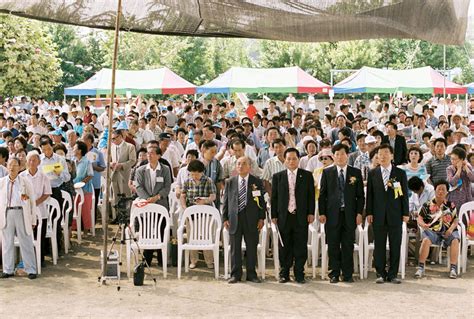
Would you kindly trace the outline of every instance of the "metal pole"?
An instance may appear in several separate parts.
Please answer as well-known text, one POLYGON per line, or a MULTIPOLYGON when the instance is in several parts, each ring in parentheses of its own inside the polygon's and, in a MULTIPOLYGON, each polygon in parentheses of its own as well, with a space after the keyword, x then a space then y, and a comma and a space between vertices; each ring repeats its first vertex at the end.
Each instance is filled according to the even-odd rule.
POLYGON ((109 119, 108 128, 107 151, 106 182, 104 204, 105 202, 105 213, 103 216, 103 225, 104 235, 103 239, 102 270, 101 284, 106 284, 105 279, 107 267, 107 255, 108 233, 108 219, 110 207, 109 203, 110 197, 111 167, 110 169, 111 159, 111 140, 113 121, 113 115, 115 88, 115 81, 117 58, 118 53, 119 33, 122 0, 118 0, 118 4, 114 38, 114 45, 112 69, 111 98, 111 102, 108 115, 109 119))
POLYGON ((443 67, 444 71, 443 82, 443 98, 446 98, 446 45, 443 45, 443 67))

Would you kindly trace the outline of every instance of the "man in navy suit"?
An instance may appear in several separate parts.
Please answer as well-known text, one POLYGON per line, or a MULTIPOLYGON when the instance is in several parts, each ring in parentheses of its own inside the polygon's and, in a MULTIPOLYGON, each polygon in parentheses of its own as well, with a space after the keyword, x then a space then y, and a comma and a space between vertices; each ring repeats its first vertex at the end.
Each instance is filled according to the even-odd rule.
POLYGON ((279 246, 280 272, 280 283, 285 283, 289 281, 289 274, 290 268, 294 265, 294 272, 295 280, 299 283, 305 283, 304 274, 304 267, 307 257, 308 224, 314 222, 315 198, 315 192, 313 176, 310 172, 303 169, 298 169, 299 161, 299 153, 297 149, 293 148, 288 148, 284 154, 286 170, 280 172, 273 175, 272 181, 271 210, 272 222, 278 226, 283 244, 279 246))
POLYGON ((409 216, 409 209, 407 179, 406 173, 392 164, 393 154, 393 148, 388 144, 381 144, 377 152, 380 166, 370 171, 369 172, 367 182, 367 200, 366 209, 367 219, 369 223, 373 223, 374 237, 374 256, 377 275, 376 283, 380 283, 389 282, 397 284, 402 283, 397 277, 399 265, 402 233, 402 222, 408 222, 409 216), (388 271, 386 269, 386 245, 388 235, 390 254, 390 263, 388 271))
POLYGON ((333 147, 332 151, 334 155, 334 165, 325 169, 323 172, 321 180, 321 189, 319 199, 319 218, 321 223, 325 225, 328 243, 329 268, 332 270, 329 275, 331 284, 339 282, 340 273, 342 269, 343 281, 348 282, 353 282, 353 254, 356 225, 362 224, 362 214, 365 200, 364 196, 363 181, 362 175, 360 170, 348 165, 348 160, 349 146, 342 144, 338 144, 333 147))

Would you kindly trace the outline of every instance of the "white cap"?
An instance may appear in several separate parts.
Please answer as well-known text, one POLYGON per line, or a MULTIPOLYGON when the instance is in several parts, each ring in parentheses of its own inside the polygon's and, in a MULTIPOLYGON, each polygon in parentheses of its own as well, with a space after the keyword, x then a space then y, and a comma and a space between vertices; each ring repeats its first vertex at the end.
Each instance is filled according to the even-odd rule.
POLYGON ((371 135, 369 135, 365 137, 365 144, 376 143, 377 141, 375 137, 371 135))
POLYGON ((405 127, 406 126, 402 123, 398 123, 400 124, 397 124, 397 130, 399 131, 404 129, 405 127))
POLYGON ((367 131, 368 131, 373 128, 377 126, 377 125, 374 121, 370 121, 367 125, 367 131))

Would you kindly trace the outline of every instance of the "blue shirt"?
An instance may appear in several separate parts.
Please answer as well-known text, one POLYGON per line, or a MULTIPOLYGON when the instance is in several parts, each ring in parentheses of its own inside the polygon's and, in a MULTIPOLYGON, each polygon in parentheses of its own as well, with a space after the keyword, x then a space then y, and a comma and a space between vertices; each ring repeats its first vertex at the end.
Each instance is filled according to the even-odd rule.
MULTIPOLYGON (((88 160, 86 156, 83 156, 78 162, 76 159, 76 176, 73 180, 74 184, 80 182, 88 176, 93 176, 93 171, 91 162, 88 160)), ((93 191, 92 182, 92 180, 89 180, 82 188, 84 192, 89 193, 93 191)))
POLYGON ((43 154, 40 155, 41 159, 40 170, 50 179, 51 187, 56 188, 60 186, 64 183, 69 181, 71 178, 65 158, 64 158, 54 153, 50 156, 52 157, 48 158, 43 154), (51 165, 59 165, 63 168, 59 176, 47 168, 51 165))
MULTIPOLYGON (((103 153, 98 150, 97 148, 93 147, 86 156, 89 160, 91 164, 94 164, 102 168, 106 168, 106 166, 103 153)), ((101 187, 101 172, 95 171, 94 169, 93 174, 92 182, 94 190, 95 189, 100 189, 101 187)))

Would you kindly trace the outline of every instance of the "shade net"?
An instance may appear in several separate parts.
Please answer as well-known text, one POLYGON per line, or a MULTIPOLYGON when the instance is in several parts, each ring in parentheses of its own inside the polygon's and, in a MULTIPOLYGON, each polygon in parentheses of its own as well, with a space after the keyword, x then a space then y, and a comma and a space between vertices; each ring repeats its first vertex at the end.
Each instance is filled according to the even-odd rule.
MULTIPOLYGON (((342 41, 372 38, 407 38, 420 39, 442 44, 462 44, 465 40, 468 16, 469 0, 312 0, 291 1, 277 0, 122 0, 123 16, 121 26, 121 30, 170 35, 209 36, 258 38, 302 42, 342 41)), ((117 0, 0 0, 0 12, 10 13, 36 19, 106 29, 114 29, 117 0)))

